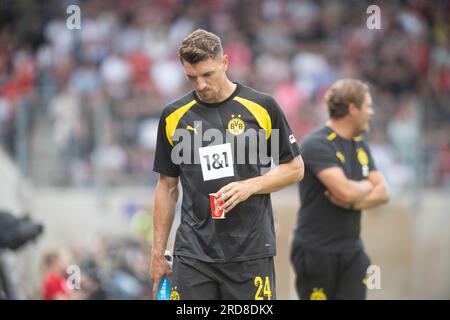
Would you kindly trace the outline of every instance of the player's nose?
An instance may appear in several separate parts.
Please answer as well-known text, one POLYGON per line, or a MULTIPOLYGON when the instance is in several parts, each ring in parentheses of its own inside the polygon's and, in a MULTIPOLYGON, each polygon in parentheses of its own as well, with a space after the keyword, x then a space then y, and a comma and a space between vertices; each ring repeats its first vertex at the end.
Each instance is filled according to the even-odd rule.
POLYGON ((197 91, 203 91, 206 87, 206 82, 204 80, 200 79, 198 79, 196 83, 196 87, 197 91))

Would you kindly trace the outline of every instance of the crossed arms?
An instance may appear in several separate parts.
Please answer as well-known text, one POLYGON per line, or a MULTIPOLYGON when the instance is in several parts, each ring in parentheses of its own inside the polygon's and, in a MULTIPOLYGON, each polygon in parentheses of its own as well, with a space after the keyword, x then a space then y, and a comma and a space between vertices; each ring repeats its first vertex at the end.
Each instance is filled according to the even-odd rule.
POLYGON ((389 202, 389 195, 385 179, 382 173, 378 171, 370 171, 367 179, 359 181, 352 180, 347 178, 342 168, 337 167, 333 167, 319 171, 317 174, 318 179, 324 184, 327 190, 325 194, 332 203, 338 206, 349 209, 367 209, 389 202))

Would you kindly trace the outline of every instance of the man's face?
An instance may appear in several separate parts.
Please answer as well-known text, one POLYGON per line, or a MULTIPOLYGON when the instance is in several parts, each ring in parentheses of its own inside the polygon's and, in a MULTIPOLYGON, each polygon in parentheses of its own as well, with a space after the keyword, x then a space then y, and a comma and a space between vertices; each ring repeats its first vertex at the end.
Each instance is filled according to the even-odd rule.
POLYGON ((225 72, 226 72, 228 64, 228 58, 226 54, 222 58, 210 59, 193 64, 183 61, 183 65, 186 76, 193 86, 199 98, 206 103, 212 103, 219 102, 219 94, 226 80, 225 72))
POLYGON ((367 92, 363 103, 361 107, 362 108, 355 108, 356 112, 354 113, 355 129, 355 133, 358 135, 369 131, 370 127, 369 122, 374 114, 374 112, 372 104, 372 98, 370 94, 368 93, 367 92))
POLYGON ((60 273, 64 274, 71 263, 71 259, 70 254, 67 250, 62 250, 62 248, 59 252, 56 264, 56 268, 60 273))

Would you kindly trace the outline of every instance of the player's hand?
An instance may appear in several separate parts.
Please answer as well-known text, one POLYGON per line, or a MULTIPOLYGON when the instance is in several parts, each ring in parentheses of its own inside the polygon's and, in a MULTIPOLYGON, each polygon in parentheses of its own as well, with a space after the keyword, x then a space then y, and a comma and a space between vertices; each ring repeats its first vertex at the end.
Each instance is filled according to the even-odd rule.
POLYGON ((325 195, 329 200, 331 202, 335 205, 339 207, 341 207, 345 209, 352 209, 352 204, 345 202, 340 200, 335 196, 328 190, 326 190, 325 193, 325 195))
MULTIPOLYGON (((253 189, 251 185, 242 181, 237 182, 233 182, 221 188, 217 193, 219 200, 221 197, 224 202, 220 209, 224 209, 226 214, 231 211, 237 204, 246 200, 253 194, 253 189)), ((216 205, 220 205, 219 201, 216 200, 216 205)))
POLYGON ((171 276, 172 272, 170 266, 165 259, 161 253, 161 255, 157 254, 152 254, 150 268, 150 279, 151 277, 153 283, 152 294, 153 300, 155 300, 159 284, 163 276, 166 275, 167 277, 171 276))

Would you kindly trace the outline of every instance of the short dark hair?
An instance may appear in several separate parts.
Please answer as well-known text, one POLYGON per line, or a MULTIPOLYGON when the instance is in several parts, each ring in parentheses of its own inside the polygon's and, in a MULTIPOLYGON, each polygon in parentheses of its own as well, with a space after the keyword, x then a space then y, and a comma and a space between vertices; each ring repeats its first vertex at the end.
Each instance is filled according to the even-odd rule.
POLYGON ((195 64, 205 60, 218 58, 219 56, 223 55, 223 49, 220 38, 216 35, 212 33, 202 29, 197 29, 197 30, 188 35, 182 42, 178 49, 178 55, 182 63, 185 61, 191 64, 195 64))
POLYGON ((337 81, 326 91, 325 96, 325 101, 328 107, 329 113, 330 118, 335 119, 340 118, 348 114, 349 103, 354 103, 356 107, 361 108, 365 98, 366 93, 368 93, 369 89, 368 85, 363 82, 359 80, 353 79, 342 79, 337 81))

